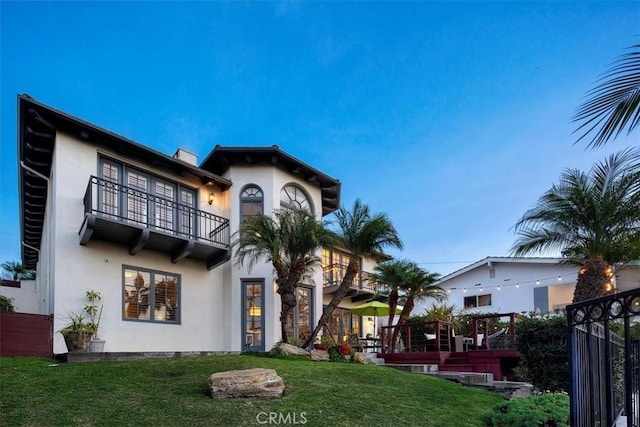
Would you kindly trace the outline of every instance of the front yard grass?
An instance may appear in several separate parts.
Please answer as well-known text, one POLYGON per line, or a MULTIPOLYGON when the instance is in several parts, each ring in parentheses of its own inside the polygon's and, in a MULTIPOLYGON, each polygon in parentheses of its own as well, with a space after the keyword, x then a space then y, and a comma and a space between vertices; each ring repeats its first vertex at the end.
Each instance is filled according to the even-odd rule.
POLYGON ((314 362, 296 358, 270 358, 251 355, 234 355, 117 362, 57 364, 50 360, 33 358, 0 358, 0 425, 5 426, 235 426, 268 425, 269 415, 274 413, 280 424, 303 424, 310 426, 481 426, 481 415, 503 399, 499 395, 460 385, 437 378, 408 373, 385 367, 345 363, 314 362), (211 399, 208 395, 208 377, 215 372, 256 367, 273 368, 283 378, 286 389, 283 398, 271 400, 251 399, 211 399))

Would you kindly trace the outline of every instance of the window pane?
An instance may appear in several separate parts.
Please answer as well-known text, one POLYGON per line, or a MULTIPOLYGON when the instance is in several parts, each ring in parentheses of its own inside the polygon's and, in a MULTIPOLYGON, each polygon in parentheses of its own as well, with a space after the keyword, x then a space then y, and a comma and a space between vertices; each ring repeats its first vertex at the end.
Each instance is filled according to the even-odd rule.
POLYGON ((310 204, 304 192, 299 188, 293 185, 287 185, 282 188, 280 196, 281 203, 281 207, 291 209, 303 209, 311 212, 310 204))
POLYGON ((147 176, 133 172, 127 172, 127 185, 129 188, 127 196, 127 218, 133 221, 147 224, 147 176))
POLYGON ((159 322, 170 322, 177 323, 179 319, 179 276, 175 275, 132 268, 125 268, 123 281, 124 285, 124 319, 147 320, 159 322))
POLYGON ((178 306, 177 289, 177 279, 175 276, 167 275, 163 275, 156 273, 155 276, 154 303, 154 320, 159 321, 174 321, 178 320, 176 315, 178 306))
POLYGON ((471 296, 469 297, 464 297, 464 307, 465 309, 469 308, 473 308, 477 307, 477 301, 475 296, 471 296))
POLYGON ((360 336, 360 316, 354 315, 352 315, 352 326, 351 333, 360 336))
POLYGON ((262 213, 262 202, 242 201, 241 211, 241 215, 242 219, 254 215, 262 213))
POLYGON ((194 234, 193 226, 195 213, 194 209, 195 203, 195 197, 194 192, 183 188, 180 192, 179 222, 179 232, 190 237, 194 234))
POLYGON ((260 284, 248 284, 246 287, 245 306, 246 310, 245 317, 246 324, 245 325, 246 334, 245 341, 245 345, 250 346, 262 346, 262 317, 263 313, 261 292, 262 288, 260 284))
POLYGON ((253 186, 249 186, 243 190, 240 196, 240 215, 242 220, 249 216, 263 213, 263 194, 261 190, 257 187, 253 186))
POLYGON ((310 290, 306 288, 298 288, 298 299, 297 303, 298 317, 298 338, 305 339, 309 336, 310 332, 310 290))
POLYGON ((489 295, 479 295, 478 298, 478 306, 482 307, 483 306, 490 306, 492 305, 491 300, 491 294, 487 294, 489 295))
POLYGON ((102 178, 106 181, 102 190, 102 206, 101 210, 106 214, 116 216, 118 213, 118 166, 112 163, 104 162, 102 169, 102 178))
POLYGON ((175 197, 175 190, 173 185, 160 181, 156 181, 155 189, 155 193, 160 198, 154 198, 155 216, 155 225, 160 228, 171 231, 173 228, 173 208, 174 204, 173 201, 175 197))
POLYGON ((150 279, 150 273, 148 272, 131 269, 125 269, 124 275, 125 301, 124 318, 150 320, 149 306, 150 279))

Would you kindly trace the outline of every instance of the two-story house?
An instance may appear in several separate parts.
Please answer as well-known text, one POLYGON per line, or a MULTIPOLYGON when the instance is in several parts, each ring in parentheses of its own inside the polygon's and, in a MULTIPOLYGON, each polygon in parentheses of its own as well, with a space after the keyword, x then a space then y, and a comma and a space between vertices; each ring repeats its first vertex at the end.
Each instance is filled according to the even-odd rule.
MULTIPOLYGON (((36 283, 39 313, 55 315, 54 332, 62 329, 69 313, 82 311, 87 289, 102 294, 100 332, 107 352, 216 351, 264 350, 280 339, 280 305, 271 264, 264 262, 249 270, 232 259, 230 238, 244 217, 260 212, 270 215, 276 208, 305 207, 319 219, 338 209, 342 183, 276 147, 215 147, 199 165, 195 155, 181 148, 169 156, 43 104, 24 94, 18 97, 18 122, 20 217, 23 265, 37 271, 36 283)), ((297 309, 290 325, 293 336, 303 335, 313 327, 330 295, 327 276, 337 252, 318 249, 326 265, 317 268, 311 280, 299 287, 297 309)), ((375 295, 374 289, 367 289, 364 272, 344 304, 347 308, 375 295)), ((362 319, 340 314, 337 323, 347 331, 363 332, 362 319)), ((67 351, 58 333, 54 345, 55 354, 67 351)), ((372 271, 376 260, 363 260, 363 270, 372 271)))

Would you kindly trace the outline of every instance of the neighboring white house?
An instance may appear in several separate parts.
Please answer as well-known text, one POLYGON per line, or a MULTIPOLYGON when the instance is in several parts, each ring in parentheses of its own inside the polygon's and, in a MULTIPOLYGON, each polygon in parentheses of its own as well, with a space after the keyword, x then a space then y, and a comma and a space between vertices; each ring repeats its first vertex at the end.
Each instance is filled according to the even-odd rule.
MULTIPOLYGON (((18 96, 19 122, 19 176, 22 259, 26 268, 37 270, 35 289, 37 313, 54 315, 54 332, 64 327, 68 313, 80 312, 86 301, 85 292, 92 289, 101 293, 103 308, 99 331, 107 352, 174 351, 232 351, 269 349, 280 337, 280 304, 270 263, 259 264, 249 271, 231 259, 230 239, 243 217, 259 212, 270 214, 276 209, 290 206, 305 207, 319 219, 339 208, 341 182, 282 151, 279 147, 215 147, 199 166, 195 155, 181 148, 171 157, 43 104, 26 95, 18 96)), ((292 336, 303 336, 313 328, 332 292, 335 279, 348 254, 319 249, 323 260, 310 281, 299 288, 296 312, 290 326, 292 336)), ((376 260, 362 260, 363 272, 342 307, 347 308, 372 297, 376 293, 366 282, 366 272, 372 272, 376 260)), ((373 333, 371 323, 340 309, 334 320, 335 333, 373 333)), ((67 351, 60 334, 56 334, 54 349, 55 353, 67 351)))
MULTIPOLYGON (((580 267, 576 265, 564 264, 562 258, 506 257, 487 257, 443 277, 436 283, 447 291, 448 299, 445 303, 455 305, 457 313, 462 310, 477 312, 507 313, 512 312, 537 312, 544 313, 561 311, 566 305, 571 303, 578 273, 580 267)), ((640 265, 629 265, 616 269, 613 285, 619 292, 640 287, 640 265)), ((432 305, 428 302, 417 304, 412 313, 416 315, 421 314, 432 305)))

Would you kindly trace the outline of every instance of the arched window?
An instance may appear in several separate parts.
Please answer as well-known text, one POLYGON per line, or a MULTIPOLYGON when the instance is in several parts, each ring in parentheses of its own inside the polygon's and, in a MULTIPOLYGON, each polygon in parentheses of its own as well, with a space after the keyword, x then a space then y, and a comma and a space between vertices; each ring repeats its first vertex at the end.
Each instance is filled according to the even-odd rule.
POLYGON ((250 216, 263 213, 263 193, 261 189, 254 185, 249 185, 243 189, 240 195, 240 217, 241 221, 250 216))
POLYGON ((304 191, 300 188, 295 185, 291 184, 286 184, 282 189, 280 195, 280 199, 281 207, 285 208, 296 209, 303 209, 313 213, 313 207, 310 200, 304 191))

